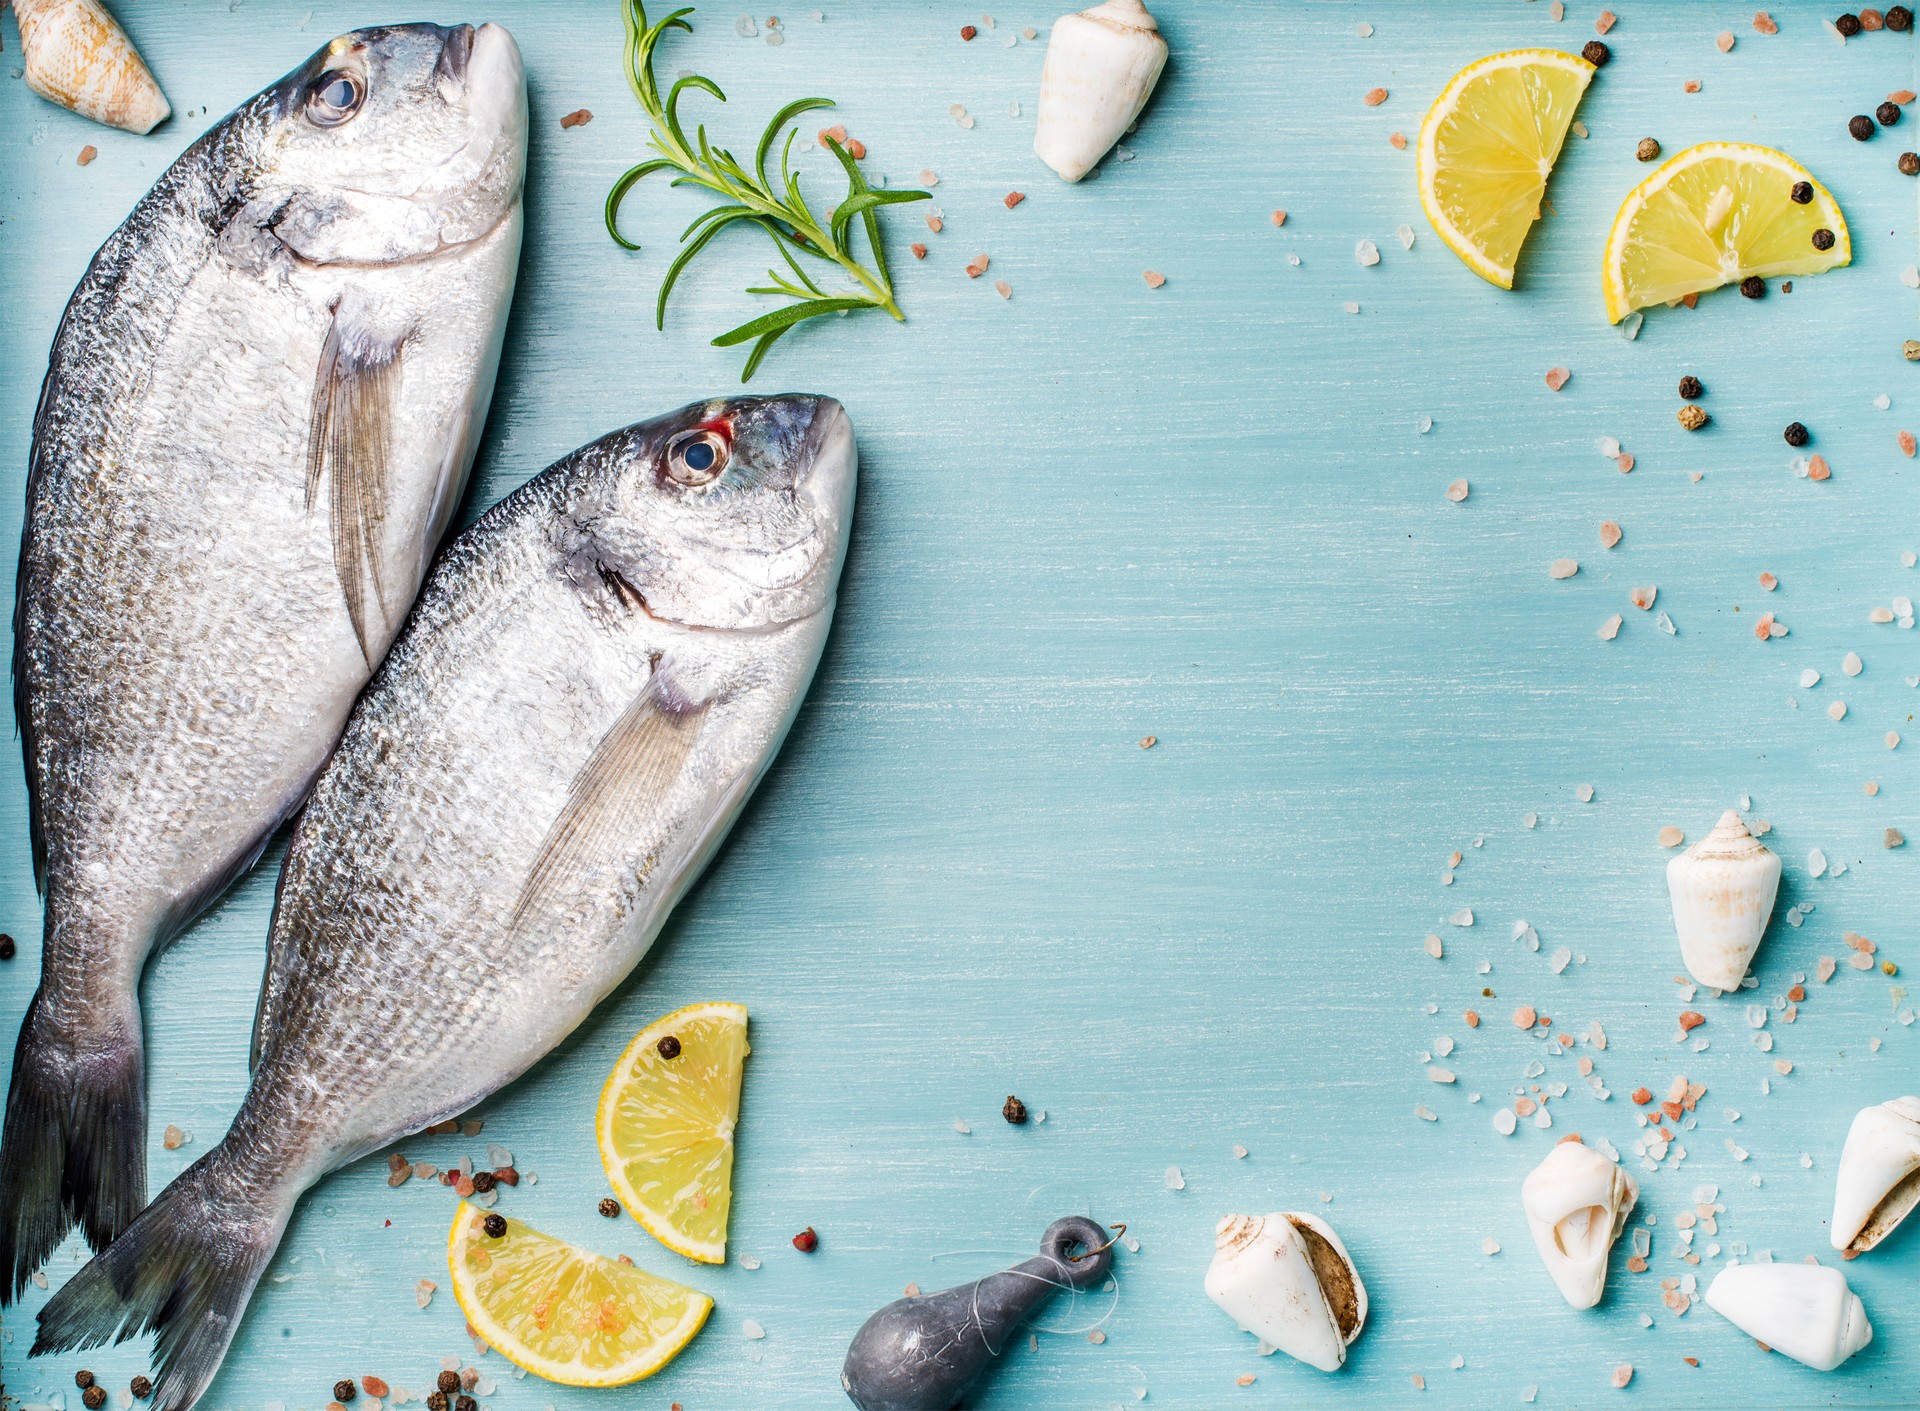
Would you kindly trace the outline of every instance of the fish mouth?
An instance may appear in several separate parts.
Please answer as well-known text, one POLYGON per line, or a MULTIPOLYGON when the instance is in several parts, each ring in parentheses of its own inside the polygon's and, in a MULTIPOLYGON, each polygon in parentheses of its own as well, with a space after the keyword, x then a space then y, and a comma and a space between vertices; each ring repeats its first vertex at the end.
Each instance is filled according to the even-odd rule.
POLYGON ((803 467, 796 489, 813 500, 824 531, 829 529, 844 547, 844 528, 851 518, 857 475, 857 452, 850 418, 842 404, 832 397, 816 397, 814 413, 802 446, 803 467))
POLYGON ((448 30, 435 73, 441 80, 464 86, 467 71, 473 48, 476 30, 469 24, 461 24, 448 30))

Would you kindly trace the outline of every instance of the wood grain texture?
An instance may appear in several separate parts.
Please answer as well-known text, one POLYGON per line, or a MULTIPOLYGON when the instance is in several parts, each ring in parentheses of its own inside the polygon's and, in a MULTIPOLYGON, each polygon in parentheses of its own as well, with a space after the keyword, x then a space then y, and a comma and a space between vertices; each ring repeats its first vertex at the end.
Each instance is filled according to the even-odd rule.
MULTIPOLYGON (((1510 295, 1481 283, 1440 246, 1418 212, 1411 153, 1388 145, 1465 61, 1506 47, 1584 44, 1598 8, 1505 0, 1443 6, 1157 4, 1174 60, 1125 160, 1067 188, 1028 154, 1047 12, 1013 10, 964 46, 965 5, 808 3, 774 49, 713 8, 665 56, 722 82, 737 146, 780 101, 822 91, 894 185, 935 169, 945 233, 891 217, 906 324, 827 320, 783 342, 755 384, 838 395, 858 427, 865 478, 837 628, 808 707, 735 837, 632 982, 548 1062, 484 1108, 484 1136, 405 1142, 409 1156, 443 1164, 498 1140, 541 1179, 508 1194, 516 1215, 713 1293, 715 1318, 683 1358, 635 1392, 592 1394, 501 1378, 494 1407, 831 1408, 847 1338, 910 1280, 932 1289, 1023 1256, 1063 1212, 1131 1223, 1118 1298, 1053 1309, 1037 1350, 1015 1349, 982 1407, 1407 1405, 1416 1373, 1432 1406, 1596 1405, 1625 1361, 1637 1406, 1904 1405, 1920 1377, 1919 1235, 1846 1267, 1877 1328, 1871 1347, 1825 1377, 1764 1353, 1703 1306, 1676 1320, 1656 1281, 1716 1269, 1733 1246, 1823 1259, 1835 1160, 1853 1110, 1917 1087, 1907 979, 1843 970, 1758 1052, 1744 1018, 1859 930, 1908 967, 1920 850, 1882 850, 1887 825, 1920 837, 1913 749, 1915 637, 1867 612, 1916 589, 1920 490, 1894 432, 1920 423, 1920 370, 1898 354, 1915 327, 1916 185, 1893 170, 1920 119, 1857 145, 1844 119, 1915 83, 1914 38, 1879 32, 1839 46, 1812 5, 1775 4, 1779 36, 1754 34, 1746 11, 1644 2, 1623 14, 1510 295), (1643 137, 1768 141, 1797 155, 1837 193, 1854 231, 1854 266, 1753 303, 1723 292, 1621 339, 1600 313, 1598 253, 1643 137), (593 1096, 626 1039, 654 1015, 704 997, 745 1001, 754 1017, 731 1242, 763 1267, 696 1268, 596 1213, 593 1096), (1566 1309, 1530 1248, 1517 1189, 1552 1140, 1574 1130, 1632 1151, 1631 1089, 1685 1074, 1710 1087, 1676 1168, 1636 1173, 1656 1225, 1650 1273, 1615 1271, 1598 1311, 1566 1309), (1817 907, 1797 930, 1776 919, 1750 996, 1707 1004, 1706 1052, 1674 1042, 1678 968, 1655 832, 1671 822, 1697 837, 1745 793, 1788 864, 1781 903, 1817 907), (1341 1375, 1261 1357, 1200 1292, 1219 1215, 1305 1207, 1336 1224, 1369 1284, 1371 1322, 1341 1375), (1704 1184, 1720 1188, 1719 1257, 1680 1263, 1674 1221, 1704 1184), (1496 1136, 1490 1112, 1517 1088, 1562 1080, 1552 1130, 1496 1136), (1523 1002, 1574 1034, 1601 1020, 1610 1047, 1556 1058, 1506 1019, 1523 1002), (1810 425, 1835 478, 1796 480, 1779 431, 1810 425), (1709 429, 1682 432, 1673 384, 1689 370, 1708 384, 1709 429), (1458 1085, 1429 1084, 1422 1055, 1445 1033, 1458 1085), (1649 583, 1678 629, 1667 636, 1626 595, 1649 583), (1014 1130, 996 1116, 1011 1091, 1048 1120, 1014 1130), (1615 1096, 1597 1103, 1572 1067, 1586 1053, 1615 1096), (1814 881, 1803 859, 1817 845, 1850 870, 1814 881), (1604 435, 1636 454, 1628 477, 1597 454, 1604 435), (1762 645, 1751 624, 1771 609, 1792 635, 1762 645), (1509 939, 1516 917, 1538 928, 1537 954, 1509 939), (787 1244, 807 1224, 822 1236, 810 1259, 787 1244)), ((556 0, 492 12, 274 0, 125 0, 117 7, 177 111, 147 140, 92 127, 1 80, 0 542, 14 543, 37 383, 61 308, 93 249, 201 127, 343 28, 397 18, 502 19, 526 50, 535 112, 527 254, 469 517, 549 461, 615 426, 734 385, 739 358, 704 341, 742 317, 761 252, 743 237, 685 279, 663 336, 651 328, 656 281, 699 197, 654 187, 629 203, 630 257, 600 230, 599 202, 645 137, 619 73, 615 8, 556 0)), ((372 1371, 423 1396, 443 1354, 472 1353, 444 1284, 445 1190, 387 1187, 380 1157, 333 1177, 301 1209, 208 1405, 321 1407, 335 1377, 372 1371)), ((154 1179, 165 1180, 218 1136, 240 1096, 278 849, 149 976, 154 1179)), ((0 774, 0 920, 22 951, 0 974, 0 1019, 16 1023, 33 988, 39 933, 17 764, 0 774)), ((43 1403, 83 1360, 22 1365, 29 1328, 11 1313, 0 1346, 9 1393, 43 1403)), ((83 1359, 117 1389, 142 1363, 136 1346, 83 1359)))

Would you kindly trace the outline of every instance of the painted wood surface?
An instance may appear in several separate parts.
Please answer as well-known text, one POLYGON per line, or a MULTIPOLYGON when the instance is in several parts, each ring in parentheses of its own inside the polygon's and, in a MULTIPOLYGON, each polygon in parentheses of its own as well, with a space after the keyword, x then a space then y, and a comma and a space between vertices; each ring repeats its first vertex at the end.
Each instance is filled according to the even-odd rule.
MULTIPOLYGON (((1920 369, 1899 356, 1914 327, 1915 185, 1893 168, 1920 119, 1858 145, 1844 121, 1916 81, 1911 35, 1833 39, 1816 7, 1777 3, 1769 38, 1736 6, 1627 4, 1510 295, 1468 274, 1421 219, 1406 135, 1450 73, 1485 52, 1589 40, 1598 7, 1490 0, 1465 6, 1159 4, 1175 59, 1138 133, 1092 182, 1063 186, 1028 153, 1048 12, 1016 7, 964 45, 965 5, 808 3, 770 45, 710 8, 664 61, 712 74, 734 100, 712 123, 738 145, 786 98, 825 92, 893 185, 938 172, 939 236, 907 210, 890 221, 907 325, 872 318, 818 325, 784 342, 755 385, 834 393, 858 425, 864 484, 838 622, 809 706, 734 838, 631 983, 549 1061, 481 1109, 483 1136, 406 1141, 409 1156, 444 1164, 498 1141, 541 1178, 508 1202, 529 1222, 709 1290, 719 1307, 689 1352, 651 1383, 599 1394, 516 1380, 490 1355, 488 1407, 831 1408, 846 1340, 910 1280, 932 1289, 1021 1257, 1062 1212, 1130 1224, 1116 1294, 1055 1307, 980 1397, 989 1408, 1413 1405, 1457 1406, 1609 1404, 1613 1368, 1632 1362, 1635 1405, 1909 1405, 1920 1382, 1920 1239, 1910 1234, 1846 1268, 1877 1328, 1871 1347, 1825 1377, 1764 1352, 1702 1305, 1676 1318, 1659 1281, 1712 1275, 1735 1251, 1824 1259, 1835 1159, 1854 1109, 1920 1087, 1907 978, 1847 968, 1846 930, 1913 964, 1917 851, 1881 847, 1887 826, 1920 836, 1913 730, 1915 637, 1868 612, 1918 588, 1920 488, 1894 434, 1920 422, 1920 369), (1721 292, 1620 338, 1600 313, 1599 250, 1647 134, 1667 147, 1726 137, 1781 145, 1834 189, 1854 230, 1854 266, 1752 302, 1721 292), (650 1017, 702 997, 743 1000, 754 1014, 732 1239, 760 1268, 689 1266, 626 1221, 601 1220, 591 1108, 613 1056, 650 1017), (1257 1351, 1200 1292, 1219 1215, 1318 1210, 1346 1237, 1372 1293, 1370 1327, 1337 1377, 1257 1351), (1657 830, 1702 832, 1746 794, 1788 863, 1783 897, 1751 993, 1713 1001, 1687 1043, 1657 830), (1615 1267, 1601 1308, 1572 1313, 1538 1266, 1517 1201, 1523 1175, 1569 1131, 1619 1147, 1656 1222, 1647 1274, 1615 1267), (1633 1091, 1686 1075, 1709 1089, 1663 1170, 1640 1169, 1633 1091), (1496 1134, 1495 1107, 1557 1082, 1551 1128, 1496 1134), (1561 1052, 1508 1022, 1521 1003, 1609 1046, 1561 1052), (1826 484, 1795 478, 1780 428, 1798 418, 1835 469, 1826 484), (1685 1264, 1676 1223, 1705 1185, 1727 1208, 1685 1264), (1701 377, 1712 425, 1690 436, 1674 420, 1678 376, 1701 377), (997 1116, 1009 1091, 1048 1117, 1016 1130, 997 1116), (1812 991, 1791 1025, 1778 1007, 1799 975, 1812 991), (1630 476, 1599 454, 1604 436, 1635 454, 1630 476), (1613 1096, 1597 1101, 1574 1066, 1586 1056, 1613 1096), (1812 847, 1848 870, 1812 878, 1812 847), (1756 641, 1764 610, 1792 634, 1756 641)), ((557 0, 495 9, 269 0, 122 0, 118 7, 177 111, 146 140, 95 128, 0 81, 0 542, 13 543, 45 349, 89 254, 194 135, 341 29, 393 19, 504 20, 526 51, 535 113, 527 254, 469 514, 605 429, 735 385, 739 359, 705 340, 743 317, 761 253, 744 236, 687 278, 662 336, 651 328, 654 288, 698 196, 651 188, 629 206, 637 257, 606 240, 598 207, 645 132, 620 76, 615 7, 557 0)), ((444 1355, 471 1356, 441 1254, 453 1199, 436 1184, 389 1190, 378 1156, 331 1178, 300 1210, 207 1405, 321 1407, 336 1377, 372 1372, 423 1396, 444 1355)), ((215 1140, 239 1101, 278 849, 149 974, 153 1178, 164 1181, 215 1140)), ((18 765, 0 770, 0 923, 22 943, 0 974, 0 1019, 17 1023, 35 983, 39 931, 18 765)), ((14 1398, 77 1405, 77 1365, 123 1388, 141 1348, 26 1363, 34 1299, 5 1318, 0 1363, 14 1398)))

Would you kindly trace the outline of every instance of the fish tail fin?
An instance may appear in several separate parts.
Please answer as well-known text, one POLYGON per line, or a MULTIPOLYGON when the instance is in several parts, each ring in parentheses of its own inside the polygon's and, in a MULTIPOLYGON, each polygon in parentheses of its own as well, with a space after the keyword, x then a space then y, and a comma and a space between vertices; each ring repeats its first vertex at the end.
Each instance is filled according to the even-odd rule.
POLYGON ((133 1222, 145 1202, 146 1125, 142 1031, 137 998, 130 993, 113 1013, 89 1012, 86 1034, 76 1037, 58 1020, 42 989, 29 1007, 17 1044, 0 1145, 0 1307, 13 1300, 77 1222, 94 1250, 104 1249, 133 1222))
POLYGON ((186 1411, 196 1403, 217 1373, 255 1286, 278 1245, 293 1203, 285 1191, 241 1172, 224 1142, 192 1165, 169 1185, 114 1243, 77 1272, 41 1309, 32 1355, 96 1347, 149 1332, 157 1334, 153 1357, 157 1376, 151 1411, 186 1411))

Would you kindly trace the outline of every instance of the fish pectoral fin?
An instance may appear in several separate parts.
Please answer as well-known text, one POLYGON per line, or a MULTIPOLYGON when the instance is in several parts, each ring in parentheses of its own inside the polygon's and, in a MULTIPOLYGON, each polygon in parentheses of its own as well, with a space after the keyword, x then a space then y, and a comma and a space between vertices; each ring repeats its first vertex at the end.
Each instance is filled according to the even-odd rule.
POLYGON ((624 855, 646 832, 645 824, 680 777, 712 703, 691 704, 672 699, 657 665, 647 684, 601 740, 570 787, 566 801, 544 839, 514 908, 509 930, 518 933, 553 916, 579 894, 583 879, 596 861, 624 855))
POLYGON ((311 407, 307 460, 306 505, 311 512, 317 505, 325 485, 335 569, 359 646, 370 667, 376 663, 375 630, 384 638, 394 626, 388 604, 389 584, 383 582, 382 541, 389 496, 388 460, 391 445, 395 387, 405 340, 368 336, 343 319, 336 308, 319 360, 311 407))

